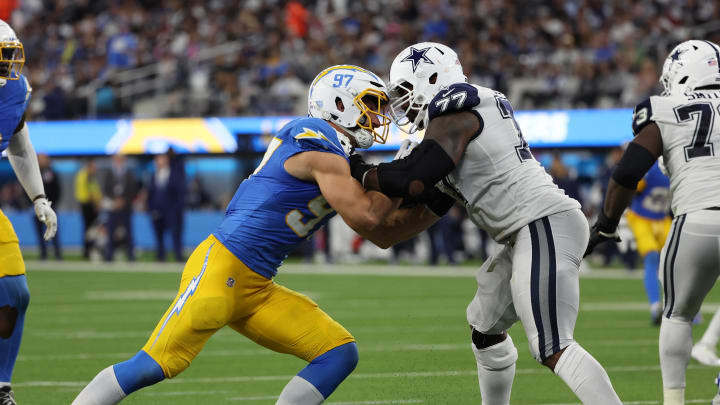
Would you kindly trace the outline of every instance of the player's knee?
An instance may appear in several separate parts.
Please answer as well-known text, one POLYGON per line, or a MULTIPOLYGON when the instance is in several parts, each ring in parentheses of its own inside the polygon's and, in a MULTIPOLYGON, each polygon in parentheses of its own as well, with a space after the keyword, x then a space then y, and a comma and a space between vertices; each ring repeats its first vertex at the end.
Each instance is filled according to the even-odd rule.
POLYGON ((509 338, 506 331, 499 334, 484 334, 471 327, 471 337, 474 347, 479 350, 495 345, 509 338))
POLYGON ((510 336, 505 334, 506 338, 492 345, 479 349, 473 343, 473 351, 474 351, 478 366, 488 370, 496 371, 503 370, 511 366, 516 362, 518 357, 517 350, 510 336))
POLYGON ((140 351, 132 358, 124 362, 114 365, 113 368, 116 378, 121 388, 126 395, 145 387, 152 385, 165 379, 165 375, 160 365, 144 351, 140 351))
POLYGON ((355 342, 350 342, 334 348, 324 353, 312 360, 309 365, 298 373, 298 376, 313 384, 326 399, 349 374, 356 368, 359 358, 357 346, 355 342))
POLYGON ((17 305, 20 310, 24 313, 27 309, 29 305, 30 299, 30 292, 27 286, 26 282, 23 281, 21 285, 17 290, 17 305))
POLYGON ((359 354, 357 346, 355 342, 350 342, 334 348, 326 352, 312 360, 311 364, 325 364, 332 368, 337 375, 347 376, 355 369, 359 361, 359 354))
POLYGON ((17 308, 5 305, 7 306, 0 307, 0 338, 4 339, 8 339, 11 337, 15 327, 19 313, 17 308))
POLYGON ((334 352, 333 353, 334 360, 336 364, 337 370, 340 374, 349 375, 356 367, 359 361, 359 354, 357 346, 355 342, 350 342, 335 348, 326 353, 334 352))
POLYGON ((195 330, 205 330, 218 329, 226 325, 229 321, 231 311, 227 299, 221 296, 215 296, 213 297, 199 297, 190 305, 191 319, 191 327, 195 330))
POLYGON ((553 368, 549 365, 554 365, 564 349, 575 342, 571 337, 561 338, 556 345, 551 338, 544 339, 544 344, 540 346, 539 337, 538 335, 529 341, 530 351, 531 355, 541 364, 553 368))

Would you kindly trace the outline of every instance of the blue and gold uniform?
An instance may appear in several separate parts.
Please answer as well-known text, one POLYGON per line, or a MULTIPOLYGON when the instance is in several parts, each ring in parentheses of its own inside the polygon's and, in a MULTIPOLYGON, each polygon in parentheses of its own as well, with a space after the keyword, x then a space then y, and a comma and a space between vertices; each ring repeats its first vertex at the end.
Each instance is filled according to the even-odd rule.
MULTIPOLYGON (((4 151, 8 146, 11 139, 16 131, 24 123, 23 116, 31 94, 31 89, 25 77, 21 76, 19 80, 8 80, 6 84, 0 88, 0 152, 4 151)), ((25 273, 25 268, 18 244, 18 239, 9 220, 0 209, 0 277, 21 275, 25 273)))
POLYGON ((282 262, 295 247, 328 221, 336 213, 328 205, 315 183, 300 180, 285 172, 284 163, 290 157, 306 151, 318 151, 336 154, 347 158, 333 128, 323 120, 315 118, 302 118, 289 123, 273 138, 261 163, 254 173, 240 185, 228 207, 224 219, 216 231, 196 248, 185 266, 178 295, 157 326, 143 349, 161 367, 165 377, 172 377, 184 370, 216 331, 227 325, 261 345, 278 352, 292 354, 309 362, 333 348, 355 341, 350 333, 326 314, 308 297, 276 284, 272 280, 282 262))
MULTIPOLYGON (((19 245, 18 239, 10 222, 0 209, 0 307, 8 307, 16 309, 17 316, 10 336, 0 336, 0 367, 0 382, 10 382, 12 375, 22 336, 26 311, 29 301, 29 292, 25 275, 25 267, 19 245)), ((4 86, 0 87, 0 152, 7 149, 13 136, 24 124, 24 115, 31 93, 31 88, 23 75, 16 80, 7 80, 4 86)))
POLYGON ((657 163, 655 163, 638 186, 638 191, 631 203, 627 216, 629 225, 635 236, 639 253, 643 258, 648 252, 661 250, 669 231, 671 222, 669 215, 669 179, 661 171, 657 163))
POLYGON ((671 227, 671 219, 669 215, 669 178, 662 173, 657 162, 656 162, 638 185, 637 192, 626 214, 628 224, 636 239, 638 253, 643 258, 644 266, 644 284, 653 320, 656 324, 660 318, 660 293, 658 271, 661 251, 671 227))

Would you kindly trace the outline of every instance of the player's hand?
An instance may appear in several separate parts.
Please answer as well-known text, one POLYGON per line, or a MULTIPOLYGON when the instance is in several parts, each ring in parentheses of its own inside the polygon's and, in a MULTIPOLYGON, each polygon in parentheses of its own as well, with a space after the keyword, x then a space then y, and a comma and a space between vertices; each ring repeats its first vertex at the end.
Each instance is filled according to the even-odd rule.
POLYGON ((352 177, 359 181, 364 188, 363 179, 368 170, 369 170, 376 166, 365 162, 360 154, 354 153, 349 156, 349 161, 351 172, 352 177))
POLYGON ((47 241, 54 237, 57 231, 57 218, 56 214, 51 207, 51 202, 44 198, 35 199, 34 208, 37 218, 46 225, 46 230, 43 237, 47 241))
POLYGON ((402 159, 410 155, 413 149, 419 145, 417 142, 412 141, 409 139, 404 139, 401 143, 399 148, 393 160, 397 160, 402 159))
POLYGON ((599 244, 609 240, 613 240, 616 242, 620 242, 621 240, 617 232, 617 226, 619 221, 611 219, 605 216, 604 212, 602 210, 595 224, 591 227, 589 242, 583 257, 585 257, 592 253, 595 247, 599 244))

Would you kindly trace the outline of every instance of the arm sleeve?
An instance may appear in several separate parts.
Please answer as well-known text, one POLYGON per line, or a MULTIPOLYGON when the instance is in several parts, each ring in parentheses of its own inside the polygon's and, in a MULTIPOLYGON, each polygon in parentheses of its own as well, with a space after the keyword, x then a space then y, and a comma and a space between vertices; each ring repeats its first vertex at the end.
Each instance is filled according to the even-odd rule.
POLYGON ((633 135, 637 136, 643 128, 653 122, 652 118, 653 114, 651 99, 648 98, 636 106, 633 113, 633 120, 632 125, 633 135))
POLYGON ((10 141, 8 149, 8 157, 12 167, 17 177, 30 199, 34 200, 37 196, 44 195, 44 190, 41 173, 40 172, 36 154, 33 146, 30 141, 29 132, 26 125, 23 125, 20 131, 16 132, 10 141))

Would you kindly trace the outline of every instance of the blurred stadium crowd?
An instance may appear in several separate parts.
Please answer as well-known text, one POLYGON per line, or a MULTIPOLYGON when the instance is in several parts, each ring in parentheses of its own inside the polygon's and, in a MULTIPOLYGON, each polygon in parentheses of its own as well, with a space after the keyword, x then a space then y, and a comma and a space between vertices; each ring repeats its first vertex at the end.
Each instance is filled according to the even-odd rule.
POLYGON ((50 120, 119 115, 151 116, 258 115, 304 114, 307 83, 324 67, 335 64, 359 64, 386 76, 394 55, 408 44, 424 40, 439 41, 457 49, 470 81, 504 91, 518 109, 628 107, 657 90, 658 67, 672 45, 692 35, 720 42, 717 32, 720 18, 720 6, 714 1, 636 0, 540 0, 520 1, 482 0, 365 0, 361 1, 339 0, 167 0, 26 0, 17 2, 15 10, 5 10, 26 48, 27 72, 36 92, 31 105, 34 118, 50 120))
MULTIPOLYGON (((0 18, 9 20, 25 46, 27 63, 24 71, 34 89, 29 111, 31 121, 117 117, 151 117, 305 115, 307 85, 322 68, 336 64, 358 64, 386 76, 395 54, 409 44, 423 40, 442 42, 456 49, 470 81, 505 92, 516 109, 626 108, 659 91, 658 78, 663 59, 673 45, 694 35, 720 43, 720 4, 713 1, 637 0, 541 0, 517 1, 493 0, 316 0, 165 0, 9 0, 0 4, 0 18)), ((41 159, 45 179, 63 178, 63 196, 50 197, 62 211, 81 211, 88 229, 96 223, 95 241, 102 244, 101 256, 111 261, 114 236, 127 247, 127 257, 132 258, 132 239, 127 240, 126 215, 146 210, 155 220, 159 197, 181 201, 179 210, 222 210, 245 173, 255 167, 260 157, 244 159, 223 189, 202 183, 202 175, 184 175, 185 166, 143 156, 121 163, 106 156, 54 174, 50 158, 41 159), (170 176, 162 167, 184 172, 175 196, 154 196, 158 185, 167 186, 170 176), (127 176, 120 191, 116 186, 118 173, 127 176)), ((594 215, 613 165, 619 157, 617 150, 576 151, 533 151, 565 192, 582 202, 588 216, 594 215), (578 173, 578 156, 596 162, 591 173, 578 173)), ((426 234, 427 259, 435 264, 442 255, 450 264, 469 257, 484 257, 489 250, 486 237, 478 235, 470 246, 463 235, 478 234, 461 209, 455 209, 426 234)), ((0 183, 0 206, 4 210, 28 210, 28 200, 15 180, 0 183)), ((306 257, 323 250, 330 257, 327 231, 305 250, 306 257)), ((395 259, 415 249, 414 241, 393 248, 395 259)), ((363 248, 361 239, 345 242, 355 254, 363 248)))

